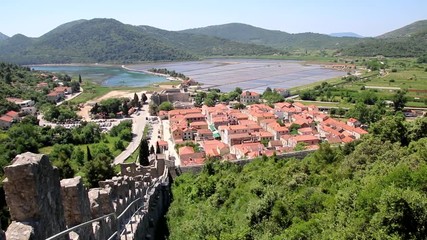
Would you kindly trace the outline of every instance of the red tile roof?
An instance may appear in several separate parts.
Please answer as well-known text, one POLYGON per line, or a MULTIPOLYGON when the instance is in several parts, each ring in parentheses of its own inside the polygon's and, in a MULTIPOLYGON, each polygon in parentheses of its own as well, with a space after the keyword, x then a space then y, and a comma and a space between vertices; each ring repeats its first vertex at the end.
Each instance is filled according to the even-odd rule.
POLYGON ((5 114, 5 115, 9 116, 13 118, 19 117, 18 116, 19 113, 15 111, 10 111, 5 114))
POLYGON ((9 123, 13 122, 13 118, 9 116, 5 115, 4 115, 0 117, 0 120, 5 122, 9 122, 9 123))
POLYGON ((179 149, 179 155, 188 154, 190 154, 195 153, 194 149, 192 147, 188 146, 184 146, 180 148, 179 149))

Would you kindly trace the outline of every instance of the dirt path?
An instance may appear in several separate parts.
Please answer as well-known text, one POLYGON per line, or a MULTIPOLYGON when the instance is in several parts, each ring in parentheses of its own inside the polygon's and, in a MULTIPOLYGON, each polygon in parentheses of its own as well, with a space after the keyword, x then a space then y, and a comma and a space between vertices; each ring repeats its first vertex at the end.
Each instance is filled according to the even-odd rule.
MULTIPOLYGON (((132 98, 135 92, 131 91, 122 91, 114 90, 102 96, 91 101, 89 102, 99 102, 106 99, 113 98, 118 98, 125 97, 132 98)), ((88 121, 90 120, 89 112, 92 107, 92 106, 87 103, 85 103, 83 107, 77 113, 77 115, 82 117, 83 120, 88 121)), ((142 93, 143 92, 137 92, 138 97, 140 97, 142 93)))

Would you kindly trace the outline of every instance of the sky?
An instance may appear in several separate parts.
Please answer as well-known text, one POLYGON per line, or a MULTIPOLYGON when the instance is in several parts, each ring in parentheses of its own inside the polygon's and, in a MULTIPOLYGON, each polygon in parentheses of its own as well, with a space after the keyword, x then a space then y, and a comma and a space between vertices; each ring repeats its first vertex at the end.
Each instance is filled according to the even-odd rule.
POLYGON ((80 19, 107 18, 113 18, 124 23, 134 25, 147 25, 167 30, 180 30, 235 22, 244 23, 271 30, 279 30, 291 33, 312 32, 327 34, 341 32, 352 32, 365 36, 377 36, 404 26, 416 21, 427 19, 427 0, 279 0, 137 0, 71 0, 67 1, 59 0, 0 0, 0 32, 9 36, 20 33, 30 37, 38 37, 64 23, 80 19))

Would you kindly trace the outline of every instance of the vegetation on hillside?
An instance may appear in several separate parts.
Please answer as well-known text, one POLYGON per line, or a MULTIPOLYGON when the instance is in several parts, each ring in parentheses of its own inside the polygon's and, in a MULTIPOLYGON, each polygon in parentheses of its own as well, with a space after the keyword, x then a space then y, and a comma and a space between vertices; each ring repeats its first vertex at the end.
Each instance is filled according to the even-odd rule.
POLYGON ((293 94, 298 94, 302 100, 329 102, 327 103, 317 103, 321 105, 335 102, 349 107, 353 104, 360 102, 366 105, 370 105, 383 104, 387 101, 395 103, 397 93, 404 95, 405 105, 409 107, 427 107, 427 70, 426 72, 427 65, 423 63, 424 57, 420 57, 416 59, 410 58, 384 58, 380 59, 372 58, 353 58, 352 62, 357 65, 357 71, 362 75, 349 75, 335 80, 330 83, 326 82, 317 83, 312 86, 292 91, 293 94))
POLYGON ((277 50, 267 47, 239 43, 227 40, 168 31, 152 28, 127 25, 113 19, 94 19, 88 20, 76 21, 62 25, 48 33, 38 38, 29 38, 22 35, 18 35, 0 42, 0 60, 24 64, 87 62, 97 63, 102 62, 125 63, 147 61, 166 61, 194 59, 198 56, 256 55, 277 53, 277 50))
POLYGON ((380 55, 388 57, 417 57, 421 56, 427 52, 427 28, 423 31, 412 35, 408 37, 401 38, 367 39, 359 43, 349 47, 343 49, 342 54, 352 56, 375 56, 380 55))
POLYGON ((327 144, 322 144, 318 151, 302 160, 269 158, 264 157, 248 164, 243 167, 229 163, 208 162, 199 175, 184 174, 176 179, 172 187, 174 199, 167 216, 170 235, 170 239, 353 239, 357 238, 394 239, 423 239, 427 233, 427 196, 426 192, 427 172, 427 119, 423 118, 411 123, 405 122, 399 117, 389 117, 372 127, 372 134, 363 139, 340 148, 332 148, 327 144))
POLYGON ((308 49, 336 49, 353 44, 361 40, 357 38, 350 38, 346 37, 340 38, 330 36, 322 34, 312 33, 304 33, 292 34, 280 31, 263 29, 245 24, 237 23, 232 23, 228 24, 212 26, 202 28, 190 29, 181 32, 208 36, 212 36, 244 43, 248 43, 268 46, 283 50, 308 49))

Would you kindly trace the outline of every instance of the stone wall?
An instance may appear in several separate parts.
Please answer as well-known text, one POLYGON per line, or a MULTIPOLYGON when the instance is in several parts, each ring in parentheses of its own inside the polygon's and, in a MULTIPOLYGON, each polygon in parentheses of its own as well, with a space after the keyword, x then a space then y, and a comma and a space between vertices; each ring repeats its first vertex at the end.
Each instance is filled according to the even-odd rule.
MULTIPOLYGON (((7 239, 44 239, 69 228, 99 217, 114 213, 114 215, 92 223, 69 234, 70 239, 108 239, 117 229, 118 222, 116 217, 133 202, 139 203, 143 207, 137 212, 138 208, 134 208, 129 214, 129 218, 133 215, 140 216, 134 223, 136 227, 132 233, 125 231, 129 239, 141 239, 134 236, 143 236, 153 239, 158 220, 163 217, 170 203, 170 193, 168 175, 168 171, 162 156, 152 158, 152 165, 147 167, 140 167, 135 164, 122 166, 123 173, 128 173, 131 168, 131 176, 125 175, 99 182, 100 188, 87 189, 83 186, 82 179, 78 177, 59 181, 59 175, 57 169, 52 166, 46 155, 39 154, 25 153, 17 156, 13 161, 11 165, 5 168, 5 176, 4 185, 7 201, 13 221, 6 233, 7 239)), ((122 218, 121 223, 127 227, 128 218, 122 218)))
POLYGON ((28 239, 41 240, 65 229, 64 212, 62 203, 61 192, 58 169, 53 168, 46 155, 27 153, 16 156, 10 165, 4 168, 6 178, 3 182, 6 195, 6 201, 10 211, 12 223, 9 227, 6 236, 8 240, 19 239, 28 239))
POLYGON ((188 93, 184 93, 179 92, 175 93, 155 93, 151 96, 150 100, 158 105, 159 105, 164 102, 168 101, 172 103, 177 102, 175 101, 182 102, 190 102, 190 94, 188 93))

